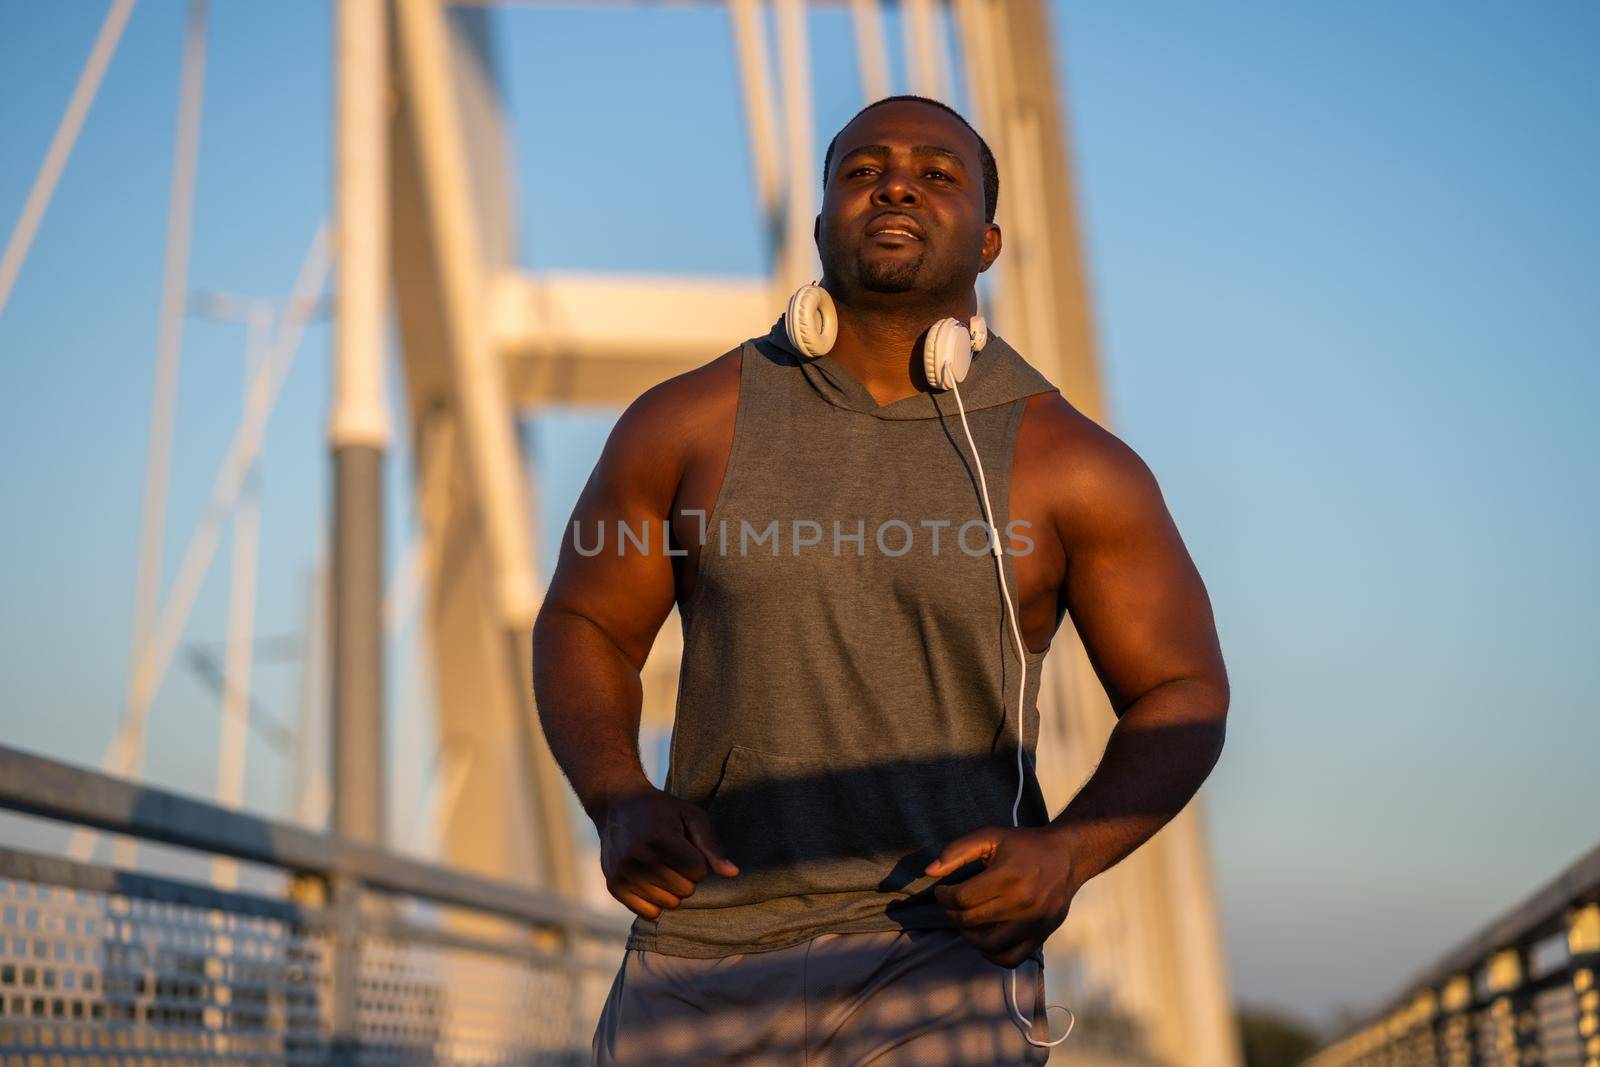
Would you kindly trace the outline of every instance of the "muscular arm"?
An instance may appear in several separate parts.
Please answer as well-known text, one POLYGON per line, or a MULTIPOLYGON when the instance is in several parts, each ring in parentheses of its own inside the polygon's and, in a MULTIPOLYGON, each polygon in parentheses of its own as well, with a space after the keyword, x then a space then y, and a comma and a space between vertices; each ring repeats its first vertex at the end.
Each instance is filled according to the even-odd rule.
POLYGON ((1207 592, 1147 465, 1116 437, 1074 412, 1054 428, 1064 456, 1075 456, 1057 521, 1067 556, 1063 591, 1064 601, 1118 719, 1096 771, 1052 824, 1068 834, 1077 885, 1108 869, 1145 842, 1188 803, 1215 765, 1223 746, 1229 687, 1207 592))
POLYGON ((1190 800, 1217 761, 1223 743, 1229 688, 1206 591, 1147 466, 1127 446, 1053 394, 1032 401, 1017 449, 1037 458, 1049 475, 1049 508, 1064 558, 1060 595, 1118 718, 1102 759, 1088 782, 1049 826, 1035 829, 985 828, 950 843, 926 872, 941 877, 976 859, 985 871, 958 884, 936 886, 935 895, 969 941, 1002 966, 1015 967, 1060 926, 1078 889, 1146 842, 1190 800))
POLYGON ((585 810, 599 824, 609 797, 650 788, 637 751, 642 695, 640 672, 655 638, 673 603, 674 583, 670 560, 658 543, 684 463, 681 435, 671 433, 671 382, 641 395, 621 416, 582 492, 563 536, 556 570, 533 631, 533 679, 540 721, 553 754, 567 775, 585 810), (649 530, 652 551, 641 553, 630 544, 619 553, 619 522, 636 531, 649 530), (587 553, 604 537, 603 549, 588 556, 575 551, 574 529, 587 553))
POLYGON ((610 893, 647 920, 679 905, 712 870, 727 878, 739 871, 724 855, 704 811, 652 786, 643 770, 637 746, 642 699, 641 670, 660 627, 674 605, 676 580, 667 548, 667 524, 693 458, 730 425, 737 400, 738 356, 737 351, 645 392, 621 417, 584 489, 563 538, 555 575, 533 630, 533 677, 540 722, 553 754, 599 832, 601 864, 610 893), (623 542, 619 525, 631 530, 634 540, 623 542))

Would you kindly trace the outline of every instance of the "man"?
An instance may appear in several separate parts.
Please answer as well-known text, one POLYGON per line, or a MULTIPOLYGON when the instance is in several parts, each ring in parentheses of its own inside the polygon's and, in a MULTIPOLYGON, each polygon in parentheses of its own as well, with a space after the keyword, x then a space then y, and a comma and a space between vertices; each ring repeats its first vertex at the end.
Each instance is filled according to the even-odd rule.
POLYGON ((816 237, 838 332, 826 353, 800 352, 780 321, 771 332, 644 393, 620 418, 580 499, 534 634, 535 693, 547 740, 598 830, 607 888, 638 917, 593 1043, 596 1063, 1040 1063, 1051 1025, 1044 1012, 1041 945, 1064 920, 1077 889, 1146 841, 1190 800, 1220 755, 1229 691, 1207 594, 1148 469, 1127 446, 1078 411, 996 334, 975 356, 959 395, 931 388, 923 371, 922 337, 936 320, 975 316, 975 279, 1001 255, 997 175, 989 148, 958 113, 921 97, 893 97, 867 107, 838 133, 828 151, 816 237), (1052 821, 1032 769, 1039 722, 1035 702, 1043 656, 1068 611, 1119 718, 1096 773, 1052 821), (637 753, 641 665, 675 602, 685 627, 681 681, 666 788, 649 783, 637 753), (1013 645, 995 560, 1001 558, 1027 657, 1013 645), (983 484, 992 502, 994 533, 984 523, 983 484), (1003 558, 989 554, 988 535, 1003 539, 1003 558))

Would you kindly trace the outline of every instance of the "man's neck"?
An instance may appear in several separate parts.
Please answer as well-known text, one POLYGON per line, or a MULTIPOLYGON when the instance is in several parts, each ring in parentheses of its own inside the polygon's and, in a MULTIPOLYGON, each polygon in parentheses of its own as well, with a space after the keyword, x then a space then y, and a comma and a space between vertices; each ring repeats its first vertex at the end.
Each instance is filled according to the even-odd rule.
POLYGON ((880 406, 929 390, 923 369, 922 338, 933 323, 944 317, 956 317, 966 321, 973 314, 969 301, 966 309, 954 303, 887 308, 879 307, 865 308, 837 303, 838 321, 837 337, 829 355, 860 381, 880 406))

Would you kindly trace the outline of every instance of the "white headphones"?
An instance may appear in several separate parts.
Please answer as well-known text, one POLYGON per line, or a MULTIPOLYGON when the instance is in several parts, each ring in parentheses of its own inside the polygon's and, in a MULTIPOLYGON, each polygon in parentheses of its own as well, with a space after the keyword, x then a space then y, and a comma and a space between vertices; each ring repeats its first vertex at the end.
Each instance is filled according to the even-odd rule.
MULTIPOLYGON (((923 350, 924 371, 930 387, 953 392, 962 428, 976 468, 985 518, 991 531, 990 550, 994 558, 999 585, 1020 665, 1018 695, 1018 719, 1026 702, 1027 674, 1027 652, 1004 571, 1002 551, 982 464, 973 439, 957 384, 965 379, 972 363, 972 353, 983 349, 989 337, 984 318, 975 314, 968 325, 953 317, 942 318, 928 329, 923 350)), ((831 295, 816 283, 801 286, 789 301, 784 321, 786 333, 794 347, 809 358, 825 355, 837 339, 837 313, 831 295)), ((1063 1005, 1047 1004, 1046 1013, 1053 1007, 1068 1011, 1069 1021, 1066 1030, 1054 1040, 1040 1040, 1032 1035, 1033 1024, 1019 1010, 1016 988, 1016 967, 1008 970, 1009 987, 1008 1010, 1027 1043, 1036 1048, 1052 1048, 1064 1042, 1075 1027, 1075 1013, 1063 1005)), ((1018 785, 1012 808, 1013 826, 1020 826, 1019 813, 1026 778, 1023 759, 1023 725, 1018 721, 1016 753, 1018 785)))
MULTIPOLYGON (((940 319, 929 328, 923 347, 924 370, 929 386, 945 391, 963 380, 970 369, 973 353, 982 350, 989 337, 983 317, 974 314, 969 324, 952 317, 940 319)), ((837 312, 831 295, 817 283, 800 286, 791 298, 784 317, 786 334, 794 347, 807 356, 814 358, 830 352, 837 338, 837 312)))

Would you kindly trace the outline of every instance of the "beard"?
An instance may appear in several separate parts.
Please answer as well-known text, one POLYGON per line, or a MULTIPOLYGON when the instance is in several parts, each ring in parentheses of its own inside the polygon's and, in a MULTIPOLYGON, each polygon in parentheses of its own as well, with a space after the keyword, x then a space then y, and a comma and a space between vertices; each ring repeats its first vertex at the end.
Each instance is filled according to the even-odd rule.
POLYGON ((899 293, 914 290, 923 265, 926 251, 922 249, 913 259, 869 260, 858 251, 856 259, 856 273, 865 291, 881 293, 899 293))

